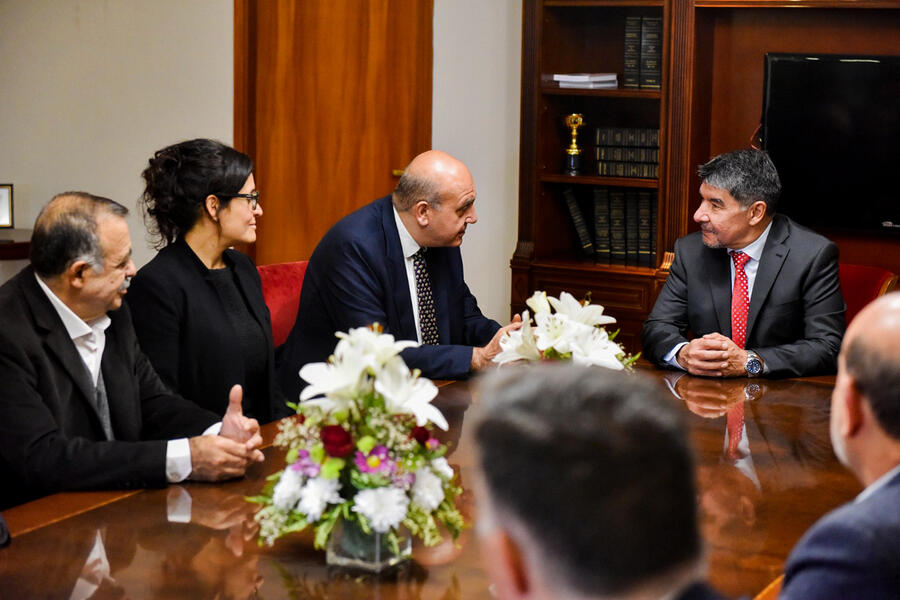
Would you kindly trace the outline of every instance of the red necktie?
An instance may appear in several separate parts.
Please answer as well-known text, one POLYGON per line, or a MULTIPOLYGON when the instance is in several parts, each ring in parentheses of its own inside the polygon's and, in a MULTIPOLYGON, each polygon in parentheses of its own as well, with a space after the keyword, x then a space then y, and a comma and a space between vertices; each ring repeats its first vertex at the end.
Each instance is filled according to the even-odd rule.
POLYGON ((727 424, 726 422, 728 437, 726 456, 732 460, 740 459, 739 446, 742 436, 744 420, 744 402, 739 402, 727 411, 727 424))
POLYGON ((746 330, 749 306, 748 282, 744 267, 751 257, 740 251, 736 251, 732 253, 735 270, 735 275, 732 294, 731 314, 732 328, 732 340, 739 348, 744 349, 746 340, 746 330))

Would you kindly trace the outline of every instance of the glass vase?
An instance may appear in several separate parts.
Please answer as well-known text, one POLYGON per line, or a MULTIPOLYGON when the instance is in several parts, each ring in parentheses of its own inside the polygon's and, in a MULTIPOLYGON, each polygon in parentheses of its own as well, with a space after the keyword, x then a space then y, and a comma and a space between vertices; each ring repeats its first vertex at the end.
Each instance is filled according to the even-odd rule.
POLYGON ((364 570, 370 572, 377 573, 408 560, 411 554, 411 537, 405 530, 398 533, 399 543, 399 553, 395 553, 388 542, 388 535, 375 532, 366 533, 361 529, 356 521, 346 521, 342 519, 335 524, 326 547, 326 561, 328 565, 364 570))

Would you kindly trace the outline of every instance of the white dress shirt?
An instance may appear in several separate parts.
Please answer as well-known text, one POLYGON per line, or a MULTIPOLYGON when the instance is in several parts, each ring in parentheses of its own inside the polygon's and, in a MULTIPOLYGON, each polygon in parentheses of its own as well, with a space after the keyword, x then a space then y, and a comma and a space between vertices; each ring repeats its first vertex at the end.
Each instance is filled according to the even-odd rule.
MULTIPOLYGON (((92 382, 96 387, 99 376, 103 352, 105 348, 105 331, 111 323, 110 318, 105 314, 89 323, 84 321, 59 299, 41 278, 35 275, 38 284, 48 298, 63 323, 68 334, 92 377, 92 382)), ((182 481, 188 477, 192 471, 190 447, 187 437, 167 441, 166 464, 166 479, 171 483, 182 481)), ((207 429, 205 433, 217 433, 221 426, 219 422, 207 429)))
POLYGON ((900 471, 900 464, 899 464, 880 477, 874 482, 868 486, 855 498, 854 502, 860 502, 875 494, 878 491, 887 485, 900 471))
POLYGON ((393 211, 404 259, 411 302, 418 343, 422 344, 422 337, 418 303, 418 296, 416 287, 413 257, 421 248, 408 231, 402 221, 395 207, 393 211))
MULTIPOLYGON (((747 278, 748 294, 748 302, 752 297, 753 289, 757 272, 765 244, 771 229, 772 223, 771 221, 758 238, 743 248, 734 250, 728 250, 730 259, 733 252, 741 251, 750 257, 745 265, 744 270, 747 278)), ((666 354, 663 360, 668 364, 683 371, 684 369, 678 362, 676 358, 679 350, 688 343, 682 341, 666 354)), ((733 289, 735 274, 734 260, 729 260, 732 291, 733 289)))

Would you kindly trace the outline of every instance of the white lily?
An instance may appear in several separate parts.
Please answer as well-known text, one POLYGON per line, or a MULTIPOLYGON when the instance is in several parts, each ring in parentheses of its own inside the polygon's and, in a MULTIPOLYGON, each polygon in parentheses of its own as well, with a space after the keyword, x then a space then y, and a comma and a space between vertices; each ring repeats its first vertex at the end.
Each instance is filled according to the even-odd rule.
POLYGON ((337 360, 342 360, 345 355, 355 354, 363 357, 368 367, 376 370, 402 351, 407 348, 416 346, 417 342, 409 341, 396 341, 392 335, 377 332, 367 327, 353 328, 348 333, 338 332, 334 335, 341 339, 336 346, 334 354, 337 360))
POLYGON ((310 384, 299 394, 301 402, 322 396, 327 396, 320 400, 313 400, 314 403, 322 406, 326 410, 344 406, 368 383, 364 377, 367 369, 367 363, 364 357, 355 352, 346 352, 342 358, 329 363, 310 363, 301 368, 299 373, 301 378, 310 384))
POLYGON ((547 299, 557 313, 565 315, 572 320, 586 325, 593 326, 610 324, 616 322, 615 318, 603 315, 604 307, 600 305, 592 304, 584 305, 567 292, 561 292, 559 299, 551 297, 547 299))
POLYGON ((615 370, 625 369, 617 356, 623 352, 618 344, 610 340, 605 330, 596 328, 591 328, 576 335, 571 344, 572 360, 575 364, 600 366, 615 370))
POLYGON ((500 364, 522 360, 536 361, 541 359, 541 353, 537 346, 537 341, 532 327, 530 313, 526 309, 522 314, 522 327, 516 331, 508 332, 502 336, 499 342, 502 351, 493 358, 493 362, 500 364))
POLYGON ((536 291, 530 298, 526 300, 526 304, 534 311, 535 315, 539 313, 550 313, 551 309, 546 292, 542 291, 536 291))
POLYGON ((534 316, 537 323, 535 330, 537 342, 537 348, 542 351, 552 348, 562 355, 571 351, 571 343, 575 336, 587 326, 571 319, 563 313, 552 314, 548 313, 540 313, 534 316))
POLYGON ((419 426, 423 426, 430 421, 443 430, 448 430, 448 423, 440 411, 430 402, 438 393, 437 387, 429 380, 412 375, 401 358, 397 357, 391 361, 379 372, 375 382, 375 390, 385 398, 387 411, 395 413, 405 413, 414 415, 419 426))

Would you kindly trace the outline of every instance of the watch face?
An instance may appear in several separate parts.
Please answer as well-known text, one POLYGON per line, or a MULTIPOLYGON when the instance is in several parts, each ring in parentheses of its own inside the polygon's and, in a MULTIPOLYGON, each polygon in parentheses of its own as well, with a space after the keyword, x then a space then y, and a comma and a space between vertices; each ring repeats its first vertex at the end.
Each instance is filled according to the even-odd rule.
POLYGON ((761 361, 758 358, 752 357, 747 360, 746 366, 746 370, 748 374, 753 375, 759 375, 762 369, 761 361))

